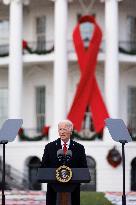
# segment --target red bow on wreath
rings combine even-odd
[[[24,48],[25,50],[28,46],[28,45],[27,41],[23,40],[22,43],[23,50]]]
[[[42,135],[48,136],[49,134],[49,132],[50,126],[44,126],[42,129]]]

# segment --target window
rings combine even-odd
[[[88,106],[86,109],[86,112],[84,114],[84,118],[82,124],[82,128],[80,132],[80,134],[82,138],[86,138],[91,140],[95,140],[95,136],[97,138],[93,123],[91,111],[90,113],[90,110]]]
[[[131,191],[136,191],[136,158],[134,158],[131,163]]]
[[[8,89],[6,88],[0,88],[0,126],[5,122],[3,121],[7,120],[8,116]]]
[[[43,86],[40,86],[36,87],[36,114],[37,130],[39,132],[41,132],[41,130],[45,124],[45,87]]]
[[[5,20],[0,20],[0,44],[7,44],[8,41],[9,43],[9,21]]]
[[[91,114],[89,107],[87,107],[84,117],[84,119],[82,129],[86,130],[84,129],[86,129],[90,131],[90,132],[94,132],[95,131],[94,128],[92,119]]]
[[[91,181],[88,183],[82,183],[81,187],[81,191],[96,191],[96,164],[95,159],[90,156],[88,156],[86,157],[87,161],[87,166],[88,166],[91,178]]]
[[[0,54],[8,53],[8,49],[9,39],[9,21],[7,20],[0,20]]]
[[[46,17],[44,16],[40,16],[42,17],[38,17],[36,20],[36,28],[37,42],[37,48],[40,52],[41,51],[45,50],[46,46]]]
[[[84,39],[84,44],[85,48],[87,48],[89,44],[89,42],[92,37],[94,27],[93,24],[92,24],[89,22],[85,22],[84,24],[83,22],[80,26],[80,30],[83,41]],[[78,14],[77,17],[77,21],[79,21],[79,19],[80,19],[82,15],[80,14]],[[95,14],[91,15],[95,17]]]
[[[84,118],[82,122],[81,132],[80,130],[79,134],[81,139],[86,140],[102,140],[103,132],[104,131],[100,131],[99,133],[95,131],[94,123],[93,121],[92,114],[89,107],[88,105],[84,114]],[[74,135],[73,136],[74,138]]]
[[[132,50],[136,50],[136,17],[132,16],[128,16],[127,20],[128,22],[128,30],[127,28],[128,32],[128,38],[130,42],[129,43],[129,49]]]
[[[32,190],[41,190],[41,184],[39,183],[35,180],[35,176],[37,175],[37,171],[41,164],[40,159],[37,157],[35,156],[31,158],[28,165],[28,169],[29,173],[28,177],[30,178],[28,178],[29,184],[29,189]]]
[[[128,90],[128,127],[130,130],[131,135],[132,133],[132,139],[135,140],[136,140],[136,87],[130,87]]]

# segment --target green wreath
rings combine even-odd
[[[92,136],[90,137],[92,138],[85,137],[87,136],[82,137],[80,133],[75,130],[73,130],[71,138],[74,139],[82,140],[83,141],[87,141],[100,140],[102,139],[102,132],[100,133],[96,133]]]
[[[41,50],[43,51],[37,49],[33,50],[28,44],[27,41],[23,40],[22,44],[23,48],[23,50],[29,51],[27,52],[31,54],[36,54],[41,55],[48,54],[54,51],[54,47],[53,45],[50,49],[46,50],[48,49]]]
[[[136,55],[136,50],[131,50],[129,51],[123,48],[119,47],[119,52],[130,55]]]
[[[19,132],[18,133],[20,141],[39,141],[45,138],[48,139],[48,136],[49,126],[44,126],[46,127],[43,127],[41,135],[36,136],[32,137],[32,138],[25,134],[25,132],[23,128],[20,128]]]
[[[48,49],[41,50],[43,51],[36,49],[34,50],[29,46],[27,41],[23,40],[22,43],[23,52],[25,49],[28,53],[33,54],[41,55],[48,54],[54,51],[54,47],[53,45],[50,49],[46,50]],[[6,53],[0,53],[0,57],[5,57],[9,56],[9,52],[4,52]]]

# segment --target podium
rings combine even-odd
[[[89,169],[87,168],[71,168],[72,172],[72,177],[70,181],[63,183],[65,182],[61,182],[57,181],[56,176],[56,168],[39,168],[37,174],[36,180],[41,183],[50,183],[52,187],[57,194],[57,198],[56,205],[71,205],[71,192],[73,192],[76,187],[77,186],[81,183],[86,183],[90,182],[91,178],[90,176]]]

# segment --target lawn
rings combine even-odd
[[[81,203],[79,204],[84,205],[112,205],[112,203],[107,200],[104,196],[104,193],[100,192],[81,192]]]

